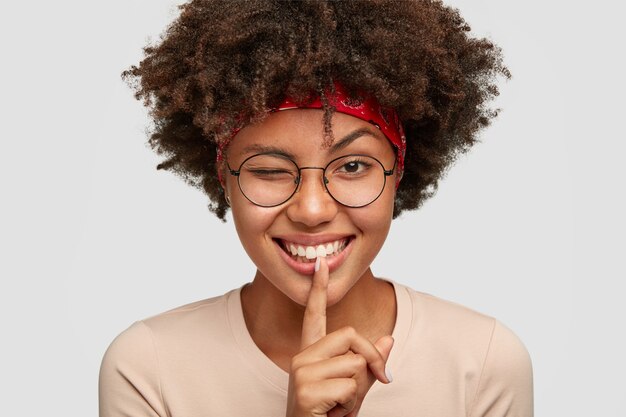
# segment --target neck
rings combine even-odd
[[[296,303],[279,290],[258,271],[254,280],[242,289],[241,297],[244,316],[249,333],[259,348],[269,356],[269,352],[292,356],[300,351],[300,347],[302,324],[305,307]],[[396,315],[395,294],[391,284],[383,280],[374,277],[370,268],[340,300],[327,308],[327,334],[348,325],[354,327],[356,331],[372,342],[384,335],[392,333]]]

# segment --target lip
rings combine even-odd
[[[273,238],[273,242],[282,259],[294,270],[303,275],[314,275],[314,270],[315,262],[305,263],[298,262],[291,258],[283,249],[277,241]],[[331,273],[340,267],[352,250],[354,240],[355,240],[354,236],[351,236],[348,244],[341,253],[332,257],[328,258],[329,273]],[[322,240],[318,239],[317,242],[313,242],[313,240],[309,240],[312,245],[316,243],[328,242],[330,240]],[[346,237],[346,235],[335,235],[340,236],[334,240]],[[320,236],[324,238],[330,235]],[[303,242],[301,238],[298,242]],[[287,237],[285,240],[289,240]]]

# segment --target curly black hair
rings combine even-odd
[[[324,136],[332,139],[330,124],[333,110],[323,95],[337,80],[354,96],[359,90],[374,95],[382,105],[395,108],[404,127],[407,143],[404,175],[396,194],[393,219],[405,210],[416,209],[437,191],[438,182],[459,155],[467,151],[478,141],[477,134],[497,116],[499,109],[490,109],[486,104],[500,93],[495,83],[497,76],[512,77],[502,62],[502,50],[487,39],[470,37],[470,28],[458,11],[435,0],[305,1],[255,0],[248,1],[193,0],[180,6],[181,13],[162,35],[158,43],[144,47],[144,60],[122,73],[122,77],[135,91],[135,97],[148,107],[154,123],[148,142],[155,152],[167,158],[156,167],[174,172],[191,185],[205,191],[211,201],[208,206],[223,222],[228,208],[216,172],[216,143],[227,139],[233,128],[261,121],[268,115],[268,109],[278,105],[287,94],[299,102],[306,102],[313,90],[324,99]]]

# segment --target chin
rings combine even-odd
[[[289,271],[284,272],[278,270],[278,274],[282,278],[277,281],[273,280],[259,270],[264,278],[271,285],[283,296],[304,309],[307,304],[312,282],[310,276],[305,276]],[[341,272],[338,271],[330,274],[328,286],[327,299],[327,306],[330,307],[340,301],[345,295],[349,289],[343,288],[346,282],[340,278]]]

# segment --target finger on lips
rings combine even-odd
[[[315,270],[304,315],[302,327],[301,349],[304,349],[326,336],[326,309],[327,305],[328,267],[325,258],[319,256],[316,260]]]
[[[353,327],[347,326],[329,335],[322,346],[317,342],[326,336],[326,321],[327,293],[329,274],[325,257],[317,257],[315,269],[303,320],[301,346],[302,350],[308,348],[309,354],[322,360],[345,354],[351,351],[362,356],[366,360],[374,375],[383,383],[391,382],[386,375],[385,368],[385,361],[376,347],[367,339],[358,333]]]

